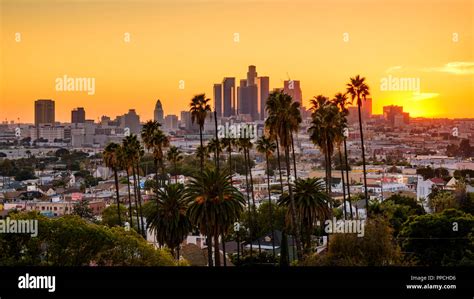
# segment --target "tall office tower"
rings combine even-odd
[[[247,85],[247,80],[245,79],[241,79],[239,83],[239,87],[237,87],[237,110],[238,114],[242,114],[242,88],[246,87]]]
[[[162,106],[161,101],[158,99],[155,106],[154,113],[154,120],[158,122],[163,125],[164,123],[164,114]]]
[[[242,114],[249,114],[254,121],[259,119],[258,106],[258,93],[257,78],[257,74],[255,66],[250,65],[247,74],[247,81],[245,87],[241,86],[240,89],[240,102],[241,106],[240,110]]]
[[[171,130],[173,129],[177,129],[178,127],[178,116],[176,115],[167,115],[165,118],[165,122],[164,127]]]
[[[235,115],[235,110],[233,106],[233,103],[235,106],[235,78],[227,77],[226,76],[223,80],[222,86],[223,100],[223,116],[225,117],[229,117],[233,115]]]
[[[141,129],[140,120],[140,116],[136,113],[135,109],[129,109],[128,113],[124,114],[121,119],[120,126],[124,128],[129,128],[130,132],[131,133],[135,134],[139,134]]]
[[[35,126],[37,127],[41,124],[54,124],[55,122],[55,103],[53,100],[47,99],[40,99],[36,101],[35,102]]]
[[[72,110],[71,115],[71,123],[85,123],[85,111],[83,107],[79,107],[77,108]]]
[[[361,111],[362,116],[366,119],[368,119],[372,117],[372,98],[366,98],[366,101],[362,100],[362,104]]]
[[[258,77],[258,103],[260,104],[260,108],[259,112],[261,121],[262,120],[264,120],[266,115],[265,106],[266,101],[269,95],[269,77],[263,76],[265,77]]]
[[[214,89],[213,87],[214,95],[214,107],[217,113],[217,117],[222,117],[222,84],[214,84]]]
[[[383,109],[384,119],[388,122],[389,122],[391,126],[400,126],[404,125],[409,124],[410,118],[409,113],[403,112],[403,107],[401,106],[389,105],[391,106],[384,106]]]
[[[300,86],[300,81],[298,80],[287,80],[285,81],[284,82],[284,92],[292,97],[294,101],[299,102],[302,106],[302,92]]]

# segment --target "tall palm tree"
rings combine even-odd
[[[273,210],[271,197],[270,178],[269,157],[272,156],[276,149],[276,144],[270,139],[263,136],[257,140],[257,151],[265,155],[266,161],[267,183],[269,210],[270,222],[272,238],[272,254],[275,259],[275,238],[273,222],[274,222],[273,215]]]
[[[175,175],[175,183],[177,183],[177,165],[183,158],[183,157],[180,150],[175,146],[171,146],[168,151],[167,154],[167,160],[171,163],[172,163]]]
[[[129,215],[130,227],[133,227],[133,219],[132,206],[130,182],[130,161],[127,153],[123,145],[120,145],[120,146],[117,151],[117,155],[119,163],[121,169],[125,169],[127,177],[128,196],[129,206]]]
[[[340,159],[344,166],[346,178],[345,179],[345,185],[347,188],[347,200],[349,203],[349,208],[351,220],[353,217],[351,199],[350,191],[349,168],[347,150],[347,141],[346,143],[347,138],[344,133],[344,130],[348,130],[347,123],[347,117],[349,113],[347,106],[348,101],[347,94],[337,93],[332,101],[340,108],[341,117],[345,119],[344,120],[345,125],[343,128],[343,134],[342,139],[344,150],[344,162]],[[344,174],[341,175],[344,176]]]
[[[152,151],[156,171],[155,175],[158,186],[164,186],[165,169],[164,162],[164,155],[163,150],[170,145],[169,139],[163,132],[160,128],[161,124],[156,121],[152,121],[150,120],[144,124],[141,132],[141,136],[144,143],[146,149]],[[161,183],[159,180],[158,172],[158,168],[162,169],[161,170]]]
[[[209,104],[210,99],[206,99],[205,94],[200,94],[193,97],[190,104],[190,110],[192,123],[197,123],[199,127],[200,141],[200,145],[203,149],[203,142],[202,133],[206,117],[210,111],[211,113],[211,108]],[[204,159],[201,155],[200,167],[202,173],[204,166]]]
[[[332,166],[332,157],[335,147],[335,143],[342,134],[342,127],[341,123],[343,119],[340,114],[337,106],[326,97],[320,95],[311,100],[312,120],[310,128],[308,130],[310,137],[314,144],[318,146],[325,155],[326,167],[326,186],[328,194],[331,194]]]
[[[144,214],[147,221],[147,228],[151,229],[155,233],[156,239],[159,244],[166,244],[175,255],[178,260],[179,258],[179,246],[186,238],[192,227],[186,212],[188,204],[184,185],[180,184],[168,184],[162,189],[157,189],[156,201],[150,201],[144,210]]]
[[[350,79],[350,83],[347,84],[347,93],[350,94],[352,101],[357,100],[359,123],[360,134],[361,142],[362,158],[363,166],[364,188],[366,207],[367,217],[369,216],[368,199],[367,181],[366,166],[365,152],[363,132],[362,123],[361,109],[362,105],[362,100],[365,101],[367,96],[370,95],[369,86],[365,82],[365,77],[361,77],[358,75]]]
[[[232,185],[233,170],[232,169],[232,155],[233,147],[237,144],[234,138],[223,138],[222,140],[221,138],[222,147],[227,151],[228,157],[228,165],[230,177],[230,181]]]
[[[222,154],[222,147],[221,142],[214,138],[213,138],[209,140],[207,146],[208,152],[213,152],[214,154],[214,161],[217,168],[218,158],[218,154],[219,156],[221,152]]]
[[[200,174],[192,178],[188,184],[187,195],[190,203],[187,212],[192,224],[197,226],[203,233],[214,236],[215,256],[215,262],[216,266],[220,266],[219,236],[226,234],[229,228],[240,216],[243,211],[245,202],[242,194],[234,187],[230,183],[228,173],[221,174],[215,169],[206,169]]]
[[[316,226],[319,221],[323,222],[330,217],[330,209],[328,206],[330,199],[329,195],[324,190],[324,184],[322,180],[315,178],[310,178],[306,179],[299,179],[295,181],[295,186],[293,187],[294,193],[295,207],[300,219],[303,219],[301,224],[304,229],[304,245],[306,254],[311,252],[311,236],[314,232]],[[289,195],[285,195],[280,198],[279,205],[289,207],[291,204]],[[291,215],[287,215],[288,222],[292,227],[300,225],[298,223],[293,223]]]
[[[118,220],[120,227],[122,224],[120,209],[120,203],[118,175],[118,171],[120,168],[120,164],[118,152],[120,147],[120,145],[116,143],[109,143],[105,148],[103,154],[103,158],[106,166],[112,169],[114,173],[114,177],[116,193],[117,210],[118,216]]]
[[[268,125],[277,137],[285,152],[285,159],[287,178],[288,189],[290,198],[290,212],[293,219],[293,223],[298,223],[297,218],[298,216],[295,211],[293,191],[291,187],[292,183],[290,177],[291,173],[290,158],[291,136],[297,127],[295,129],[295,123],[297,123],[294,119],[295,116],[293,112],[294,107],[299,105],[293,102],[291,96],[281,91],[276,91],[271,93],[266,103],[267,116]],[[301,246],[299,228],[294,226],[295,240],[298,259],[301,259],[303,254]]]
[[[135,200],[136,198],[137,219],[138,225],[142,235],[146,238],[146,231],[144,225],[141,198],[139,174],[139,164],[140,160],[144,153],[144,151],[136,135],[133,134],[126,137],[123,141],[123,145],[129,159],[133,177],[135,190],[134,191],[136,195]]]

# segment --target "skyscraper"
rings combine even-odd
[[[176,115],[167,115],[165,118],[165,122],[164,126],[165,128],[170,130],[177,129],[178,127],[178,116]]]
[[[248,69],[246,86],[242,86],[242,81],[241,79],[240,93],[239,91],[240,99],[240,106],[241,104],[240,110],[242,114],[247,114],[251,116],[252,120],[259,120],[258,105],[258,94],[257,77],[256,66],[250,65]]]
[[[71,123],[85,123],[85,111],[83,107],[79,107],[77,108],[72,110],[71,115]]]
[[[372,98],[366,98],[366,101],[362,100],[362,104],[361,111],[362,116],[366,119],[368,119],[372,117]]]
[[[154,120],[158,122],[163,125],[164,123],[164,114],[162,106],[161,101],[158,99],[155,105],[154,114]]]
[[[259,92],[258,93],[258,98],[259,96],[258,102],[260,105],[260,110],[259,112],[261,121],[262,120],[264,120],[266,115],[265,106],[266,101],[269,95],[269,77],[264,76],[262,77],[258,77],[258,88]]]
[[[139,134],[141,129],[140,120],[140,116],[136,113],[135,109],[129,109],[128,113],[127,113],[122,116],[120,125],[124,128],[129,128],[131,134]]]
[[[214,84],[214,89],[213,87],[214,95],[214,106],[217,113],[217,117],[222,117],[222,84]]]
[[[49,99],[40,99],[36,101],[35,102],[35,126],[38,126],[37,127],[41,124],[54,124],[55,122],[55,103],[53,100]]]
[[[223,80],[222,86],[223,100],[223,116],[225,117],[229,117],[235,114],[235,107],[233,107],[233,106],[235,99],[235,78],[227,77],[226,76]]]
[[[302,106],[302,92],[300,86],[300,81],[298,80],[287,80],[285,81],[284,82],[284,92],[292,97],[294,101],[299,102]]]

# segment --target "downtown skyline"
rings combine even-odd
[[[40,98],[56,100],[57,121],[68,122],[72,107],[84,107],[88,112],[88,118],[96,120],[103,115],[120,115],[133,107],[144,120],[153,118],[153,109],[157,99],[161,99],[166,114],[180,115],[180,111],[189,110],[188,101],[196,94],[204,93],[213,101],[213,83],[221,83],[224,77],[236,77],[236,87],[246,77],[247,65],[256,65],[260,73],[270,78],[270,90],[283,87],[285,80],[293,79],[301,82],[303,105],[307,107],[312,97],[321,94],[331,97],[338,92],[344,91],[347,78],[359,74],[366,77],[374,100],[373,114],[382,114],[383,107],[391,104],[402,106],[412,116],[460,118],[474,116],[472,19],[469,15],[473,2],[463,0],[428,3],[421,1],[406,2],[411,8],[407,9],[404,1],[379,3],[370,0],[358,15],[356,3],[342,0],[327,4],[299,1],[288,7],[285,1],[247,1],[239,3],[219,3],[192,1],[174,4],[170,1],[144,2],[137,4],[90,2],[81,3],[67,2],[60,6],[49,0],[40,7],[27,1],[2,1],[2,55],[3,65],[0,82],[0,119],[32,123],[34,119],[30,103]],[[55,80],[66,75],[72,77],[87,77],[95,80],[95,94],[55,90]],[[419,92],[382,90],[382,79],[397,77],[419,79]],[[282,22],[269,22],[267,26],[252,26],[254,21],[262,25],[271,14],[279,18]],[[195,21],[198,16],[213,16],[212,21],[202,20],[194,30]],[[285,47],[278,47],[281,36],[285,36]],[[101,15],[105,11],[108,20],[105,24]],[[129,42],[124,41],[124,33],[129,33]],[[127,26],[119,25],[122,19],[126,20]],[[403,25],[395,21],[403,16]],[[238,21],[244,18],[249,20],[249,24]],[[77,14],[68,13],[69,9],[77,10]],[[16,41],[16,33],[20,33],[20,42]],[[439,20],[443,22],[443,27],[438,27]],[[454,32],[459,39],[454,42]],[[252,5],[253,11],[245,9]],[[365,18],[357,18],[362,13]]]

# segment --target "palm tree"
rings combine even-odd
[[[156,121],[152,121],[150,120],[144,124],[141,132],[141,136],[145,146],[147,150],[151,150],[153,155],[154,162],[156,171],[155,175],[158,186],[164,186],[165,169],[163,160],[164,158],[163,149],[170,145],[169,139],[163,132],[160,128],[161,124]],[[158,173],[158,168],[162,169],[161,170],[161,178],[162,180],[160,184]]]
[[[123,145],[130,163],[131,168],[134,182],[134,189],[136,205],[137,213],[137,220],[139,229],[144,237],[146,238],[146,233],[144,225],[141,201],[140,183],[139,178],[139,162],[144,153],[144,151],[136,135],[133,134],[126,137],[123,141]]]
[[[118,161],[121,169],[125,169],[127,177],[128,196],[129,204],[129,215],[130,227],[133,227],[133,222],[132,203],[131,199],[130,180],[130,170],[129,172],[130,165],[130,161],[127,153],[123,145],[122,145],[118,148],[117,153]],[[140,231],[138,227],[139,233]]]
[[[266,103],[266,108],[268,117],[266,122],[272,133],[276,135],[281,145],[285,151],[285,159],[286,165],[287,181],[290,199],[290,207],[293,223],[298,223],[294,203],[294,199],[290,176],[291,171],[290,160],[291,135],[295,130],[295,123],[297,123],[294,118],[295,116],[293,112],[295,105],[290,95],[288,95],[281,91],[276,91],[271,93]],[[297,251],[298,260],[302,258],[302,252],[299,228],[295,226],[295,240]]]
[[[220,266],[219,236],[226,234],[229,228],[240,216],[243,211],[245,202],[242,194],[234,187],[230,183],[228,173],[221,174],[215,169],[206,169],[200,174],[192,178],[189,182],[187,192],[189,201],[188,212],[187,212],[192,224],[197,226],[204,233],[208,235],[214,236],[215,256],[215,262],[216,266]]]
[[[361,142],[362,157],[363,167],[364,187],[367,216],[369,216],[368,199],[367,181],[366,170],[365,150],[362,123],[361,109],[362,105],[362,100],[365,101],[367,96],[370,95],[369,86],[365,82],[365,77],[361,77],[358,75],[353,78],[350,78],[350,83],[347,84],[347,93],[350,94],[352,101],[357,100],[359,123]]]
[[[175,183],[177,183],[177,163],[183,159],[183,155],[182,157],[181,152],[176,146],[171,146],[168,151],[167,154],[167,159],[173,166],[175,177]]]
[[[223,138],[222,140],[221,138],[222,147],[227,151],[228,155],[228,165],[230,177],[230,181],[232,185],[232,178],[233,174],[232,165],[232,152],[233,148],[236,144],[235,139],[231,138]]]
[[[311,100],[312,120],[310,128],[308,130],[310,134],[310,138],[314,144],[318,146],[325,155],[326,167],[326,186],[328,194],[331,194],[332,166],[332,160],[331,158],[334,152],[334,145],[338,137],[342,134],[341,119],[338,107],[328,100],[328,98],[320,95]]]
[[[203,142],[202,133],[204,125],[208,112],[211,112],[211,108],[209,104],[210,99],[206,99],[204,94],[200,94],[193,97],[190,104],[190,110],[192,123],[196,123],[199,125],[200,143],[201,148],[203,148]],[[201,155],[200,167],[202,173],[204,166],[204,159]]]
[[[346,143],[347,138],[343,132],[342,141],[343,141],[344,153],[344,163],[341,158],[341,164],[344,164],[345,174],[346,175],[345,184],[347,188],[347,200],[349,203],[349,209],[351,216],[351,220],[353,217],[351,199],[350,191],[349,168],[347,150],[347,141]],[[344,118],[344,122],[343,131],[348,129],[347,126],[347,117],[349,113],[348,111],[347,104],[348,101],[347,94],[337,93],[332,101],[340,108],[341,117]],[[341,154],[340,150],[339,148],[340,156]],[[344,177],[344,174],[341,175]]]
[[[179,258],[179,246],[184,241],[191,230],[192,226],[186,213],[188,204],[184,185],[180,184],[168,184],[162,189],[157,189],[156,201],[150,201],[146,206],[144,213],[147,220],[147,228],[148,228],[155,232],[156,240],[159,244],[166,244],[175,255],[178,260]]]
[[[118,153],[120,145],[116,143],[109,143],[105,148],[103,153],[103,157],[105,165],[113,170],[114,174],[115,185],[116,193],[117,211],[118,215],[118,221],[120,226],[122,225],[120,209],[120,203],[119,190],[118,185],[119,187],[118,176],[118,171],[120,168],[120,163]]]
[[[209,140],[207,146],[208,152],[213,152],[214,154],[214,161],[217,168],[218,165],[218,157],[222,151],[222,147],[220,143],[217,139],[213,138]]]
[[[257,141],[257,151],[265,155],[266,161],[267,183],[268,196],[269,208],[270,221],[272,237],[272,250],[273,256],[275,259],[275,239],[273,223],[274,219],[273,218],[273,210],[271,198],[270,179],[269,157],[272,156],[276,149],[276,144],[270,139],[263,136]]]
[[[313,178],[306,179],[299,179],[295,181],[295,186],[293,187],[294,193],[295,207],[300,219],[302,219],[302,224],[292,222],[292,219],[291,215],[287,215],[288,222],[293,227],[300,225],[304,228],[304,242],[305,252],[308,254],[311,250],[311,236],[314,232],[316,226],[319,221],[323,222],[330,217],[330,210],[328,206],[330,199],[329,195],[324,190],[324,184],[321,179]],[[286,195],[280,198],[279,205],[288,207],[291,206],[290,197]]]

